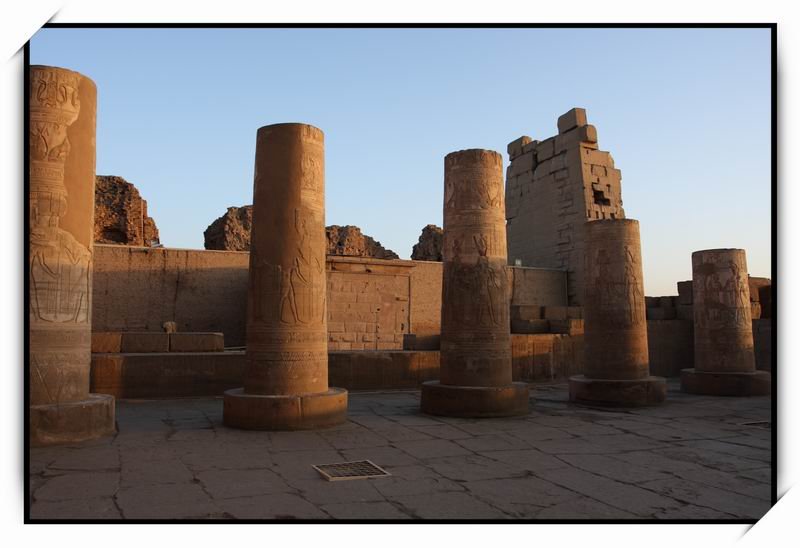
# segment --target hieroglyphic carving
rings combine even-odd
[[[508,309],[508,281],[506,273],[506,249],[503,195],[502,162],[498,153],[482,150],[467,150],[450,154],[445,159],[444,229],[443,240],[442,367],[442,383],[447,384],[461,384],[473,386],[498,386],[510,381],[510,343]]]
[[[29,242],[30,322],[88,323],[90,314],[91,251],[74,238],[72,234],[59,227],[60,218],[67,212],[67,190],[64,183],[64,166],[70,147],[66,129],[78,118],[80,110],[78,91],[80,76],[69,71],[42,67],[32,67],[30,73],[31,90],[30,103],[30,209],[31,227]]]
[[[695,322],[698,327],[710,329],[750,329],[750,307],[747,275],[737,263],[732,260],[727,260],[724,266],[716,267],[710,263],[701,266],[696,269],[699,279],[698,287],[702,289],[698,294],[697,302],[703,306],[697,307],[695,317]]]
[[[622,270],[614,266],[608,249],[602,247],[598,249],[587,251],[586,255],[588,264],[586,270],[591,279],[591,283],[594,290],[587,295],[587,299],[591,299],[596,314],[603,315],[604,321],[618,327],[637,325],[645,321],[643,284],[639,274],[642,270],[641,259],[638,246],[623,245]],[[625,314],[619,314],[618,310],[623,310]]]

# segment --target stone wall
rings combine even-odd
[[[574,109],[558,118],[558,135],[539,141],[523,136],[508,145],[510,161],[506,177],[506,212],[509,263],[567,270],[570,305],[582,304],[584,247],[583,222],[593,219],[625,218],[621,196],[621,171],[615,168],[613,159],[609,153],[598,150],[596,127],[587,124],[586,115],[584,109]]]
[[[93,314],[93,331],[161,331],[163,322],[176,321],[178,331],[223,332],[227,346],[244,346],[249,253],[245,252],[174,249],[96,245],[95,252]],[[329,340],[330,350],[369,349],[402,349],[403,334],[431,335],[440,333],[442,263],[433,262],[328,256],[327,264]],[[512,304],[565,305],[566,285],[564,272],[546,269],[510,268],[508,274],[513,284]]]

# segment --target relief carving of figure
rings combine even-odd
[[[629,322],[632,324],[638,323],[645,320],[641,316],[642,304],[644,297],[637,275],[639,268],[639,263],[628,245],[624,245],[625,259],[625,264],[623,285],[624,285],[626,298],[629,304]]]
[[[90,269],[91,253],[68,232],[55,226],[34,226],[30,235],[30,271],[31,293],[30,309],[31,321],[39,321],[63,323],[88,323],[90,308],[89,298],[90,292]]]
[[[734,325],[747,326],[747,318],[746,310],[750,305],[747,297],[746,274],[741,273],[741,268],[733,261],[728,261],[728,268],[730,272],[730,278],[726,281],[724,289],[727,295],[729,296],[732,315],[731,320]]]

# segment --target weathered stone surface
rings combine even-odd
[[[251,235],[253,223],[253,205],[246,205],[239,207],[229,207],[224,215],[215,220],[204,232],[206,250],[249,251],[251,246]],[[327,240],[326,255],[332,255],[379,258],[380,259],[399,259],[398,255],[392,251],[384,248],[380,243],[369,236],[362,233],[359,227],[350,225],[344,226],[332,225],[324,228]]]
[[[752,305],[750,297],[750,280],[748,276],[745,251],[740,249],[713,249],[693,252],[692,256],[693,278],[694,340],[694,368],[684,369],[681,373],[682,389],[687,392],[712,395],[745,396],[769,394],[771,386],[770,373],[756,370],[752,317]]]
[[[139,191],[133,184],[118,176],[97,176],[95,189],[94,234],[94,243],[152,247],[159,244],[159,233],[154,220],[148,216],[147,203],[141,196]]]
[[[411,257],[412,260],[431,261],[442,261],[443,230],[439,227],[429,223],[422,231],[418,243],[413,246]]]
[[[395,516],[387,504],[412,517],[501,518],[603,519],[609,517],[648,519],[663,517],[725,519],[734,515],[756,520],[770,508],[770,431],[740,423],[770,420],[770,398],[713,399],[680,394],[669,407],[632,408],[623,413],[577,410],[568,404],[564,383],[539,388],[549,399],[529,418],[482,420],[421,416],[410,411],[418,404],[418,392],[353,393],[350,403],[351,416],[348,424],[322,432],[252,432],[220,427],[221,412],[218,398],[119,402],[120,434],[100,446],[33,448],[31,452],[31,519],[123,517],[160,519],[213,518],[314,519],[336,516],[365,519]],[[391,473],[390,477],[348,482],[325,482],[310,465],[368,458]],[[670,383],[671,394],[679,387]]]
[[[241,207],[228,207],[226,213],[212,222],[204,232],[204,243],[205,249],[214,250],[248,251],[250,247],[253,205],[246,205]]]
[[[586,362],[584,375],[570,378],[570,400],[580,402],[611,405],[648,405],[662,402],[666,395],[665,379],[650,376],[640,240],[638,221],[630,219],[610,219],[585,222],[586,254],[584,313]]]
[[[692,254],[695,328],[695,368],[700,371],[717,372],[751,372],[755,370],[754,362],[750,299],[745,251],[736,249],[696,251]]]
[[[380,243],[369,236],[362,234],[360,227],[349,225],[344,226],[332,225],[326,227],[327,247],[327,255],[333,255],[363,257],[369,257],[381,259],[399,259],[398,255],[392,251],[384,248]]]
[[[29,70],[30,84],[30,131],[29,135],[30,185],[29,199],[30,221],[29,244],[29,317],[30,441],[33,445],[79,441],[108,434],[114,431],[114,400],[109,396],[96,396],[89,393],[89,380],[91,349],[91,316],[96,107],[96,87],[92,81],[76,72],[54,67],[31,66]]]
[[[465,416],[496,416],[526,413],[528,408],[528,390],[524,384],[512,384],[511,350],[509,324],[509,278],[506,272],[507,256],[501,155],[492,151],[473,149],[449,153],[445,159],[442,320],[440,382],[423,383],[421,405],[424,413]],[[459,392],[463,392],[462,399],[459,405]]]
[[[328,388],[328,380],[324,208],[324,147],[322,130],[303,124],[277,124],[260,128],[257,134],[253,227],[250,258],[247,324],[247,367],[243,388],[225,391],[223,417],[226,425],[246,429],[301,429],[328,426],[343,421],[346,415],[347,394],[345,390]]]
[[[568,277],[567,297],[569,305],[580,305],[583,297],[584,269],[583,258],[585,245],[582,224],[585,220],[625,218],[621,195],[621,171],[615,168],[610,154],[598,150],[596,129],[587,123],[585,109],[575,108],[558,119],[559,134],[537,143],[533,150],[529,148],[535,141],[519,150],[519,142],[509,144],[510,162],[506,176],[507,181],[505,194],[508,242],[508,259],[511,264],[564,269]]]

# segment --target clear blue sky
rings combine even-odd
[[[646,292],[651,295],[676,294],[675,281],[690,279],[692,250],[732,246],[746,249],[751,275],[770,276],[770,69],[769,30],[758,29],[42,29],[31,40],[31,62],[74,69],[92,78],[98,86],[97,174],[120,175],[139,187],[167,247],[203,248],[203,230],[229,206],[251,204],[256,129],[275,122],[305,122],[326,132],[326,224],[354,224],[406,259],[425,224],[442,222],[443,156],[462,148],[487,148],[502,152],[507,165],[506,144],[524,134],[540,140],[556,133],[556,117],[575,106],[585,107],[598,132],[600,148],[611,152],[621,173],[625,214],[641,222]]]

